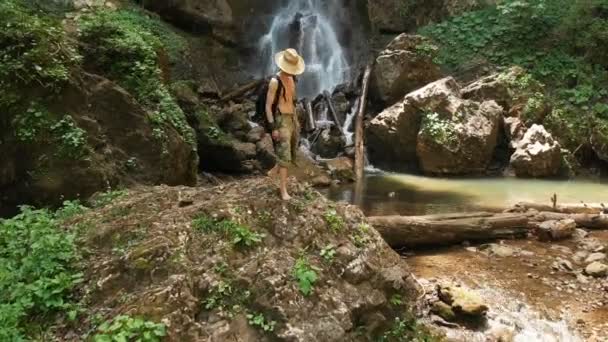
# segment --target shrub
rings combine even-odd
[[[98,333],[93,338],[94,342],[120,342],[127,341],[150,342],[159,342],[166,334],[166,329],[165,324],[157,323],[139,318],[135,318],[125,315],[119,315],[111,321],[103,323],[98,329]]]
[[[256,232],[252,230],[248,227],[231,220],[226,219],[222,220],[218,220],[204,215],[202,215],[195,218],[192,222],[192,227],[196,230],[205,233],[219,233],[223,234],[229,238],[235,247],[244,247],[246,248],[251,247],[261,242],[264,235]]]
[[[76,262],[80,259],[76,247],[74,234],[62,230],[58,218],[67,218],[77,212],[75,204],[71,203],[57,214],[44,210],[35,210],[24,206],[21,213],[12,219],[0,220],[0,340],[5,341],[23,340],[27,331],[23,328],[25,324],[57,313],[73,311],[75,306],[70,302],[70,295],[76,284],[82,281],[82,274],[77,272]]]
[[[307,258],[302,256],[296,260],[293,270],[293,275],[297,283],[299,291],[305,296],[311,295],[313,291],[314,285],[318,279],[318,275],[310,264]]]

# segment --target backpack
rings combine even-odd
[[[285,89],[280,77],[274,76],[265,81],[258,91],[258,95],[256,103],[256,110],[255,117],[261,117],[261,121],[262,121],[267,132],[271,132],[273,128],[268,121],[266,114],[266,110],[267,96],[269,88],[270,81],[274,79],[278,81],[278,85],[277,92],[273,101],[272,110],[273,116],[276,116],[278,107],[278,103],[281,95],[285,97]]]

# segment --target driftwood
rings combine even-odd
[[[380,233],[388,244],[394,247],[418,247],[457,244],[466,241],[485,241],[526,236],[529,229],[529,216],[521,213],[505,213],[499,214],[482,212],[474,213],[405,217],[406,216],[390,216],[370,217],[369,221]]]
[[[310,132],[314,131],[316,128],[316,123],[314,118],[314,114],[312,108],[312,104],[310,100],[306,99],[304,101],[304,107],[306,114],[306,129],[309,133]]]
[[[343,125],[340,121],[334,106],[331,98],[331,94],[327,91],[324,91],[323,94],[324,99],[325,99],[328,106],[328,109],[334,121],[340,132],[344,137],[345,134],[343,129]]]
[[[221,98],[222,101],[229,101],[231,100],[239,97],[254,89],[259,87],[265,80],[264,79],[261,79],[252,81],[251,82],[239,87],[223,96]]]
[[[519,202],[512,211],[527,211],[531,209],[543,212],[552,212],[568,214],[599,214],[603,212],[608,212],[608,207],[606,207],[601,203],[570,203],[558,204],[556,203],[553,205],[536,203],[524,202]]]
[[[550,212],[542,212],[538,213],[530,214],[531,226],[538,225],[542,222],[551,221],[553,220],[558,221],[570,219],[575,221],[578,227],[581,227],[589,229],[608,229],[608,215],[596,214],[569,214]]]
[[[363,119],[364,119],[367,101],[367,96],[369,88],[369,83],[372,70],[372,64],[370,64],[366,67],[362,82],[362,91],[357,114],[355,128],[355,166],[354,164],[356,178],[358,182],[363,178],[365,162],[364,141]]]

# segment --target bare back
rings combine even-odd
[[[268,90],[266,108],[266,113],[269,117],[269,121],[272,122],[270,118],[273,114],[272,109],[273,102],[277,95],[279,97],[278,104],[278,111],[281,113],[295,113],[295,105],[296,91],[294,79],[293,77],[279,73],[278,77],[280,78],[284,88],[284,93],[279,94],[278,91],[279,83],[274,77],[270,82]]]

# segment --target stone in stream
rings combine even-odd
[[[590,264],[594,262],[604,261],[606,258],[606,254],[604,253],[593,253],[587,257],[585,261],[585,263]]]
[[[440,299],[446,304],[450,305],[453,313],[463,319],[480,319],[484,318],[489,309],[487,305],[483,301],[480,296],[473,292],[459,287],[451,286],[440,286],[438,288],[438,294]]]
[[[534,124],[531,128],[528,129],[521,141],[518,142],[516,151],[511,157],[510,164],[518,177],[539,177],[554,176],[558,174],[560,170],[562,162],[561,151],[561,146],[545,128],[541,125]]]
[[[589,256],[589,252],[585,251],[577,251],[573,256],[572,258],[575,263],[580,264],[584,263],[584,262],[587,258]]]
[[[515,250],[512,248],[504,245],[496,244],[489,244],[487,245],[482,245],[480,248],[483,252],[491,256],[504,257],[510,257],[514,255],[515,255]]]
[[[608,265],[598,262],[593,262],[586,267],[585,272],[588,275],[595,277],[605,277],[608,273]]]
[[[576,222],[571,219],[567,219],[558,221],[554,220],[544,222],[539,225],[537,232],[538,237],[540,241],[552,241],[565,239],[570,237],[573,235],[576,228]]]

